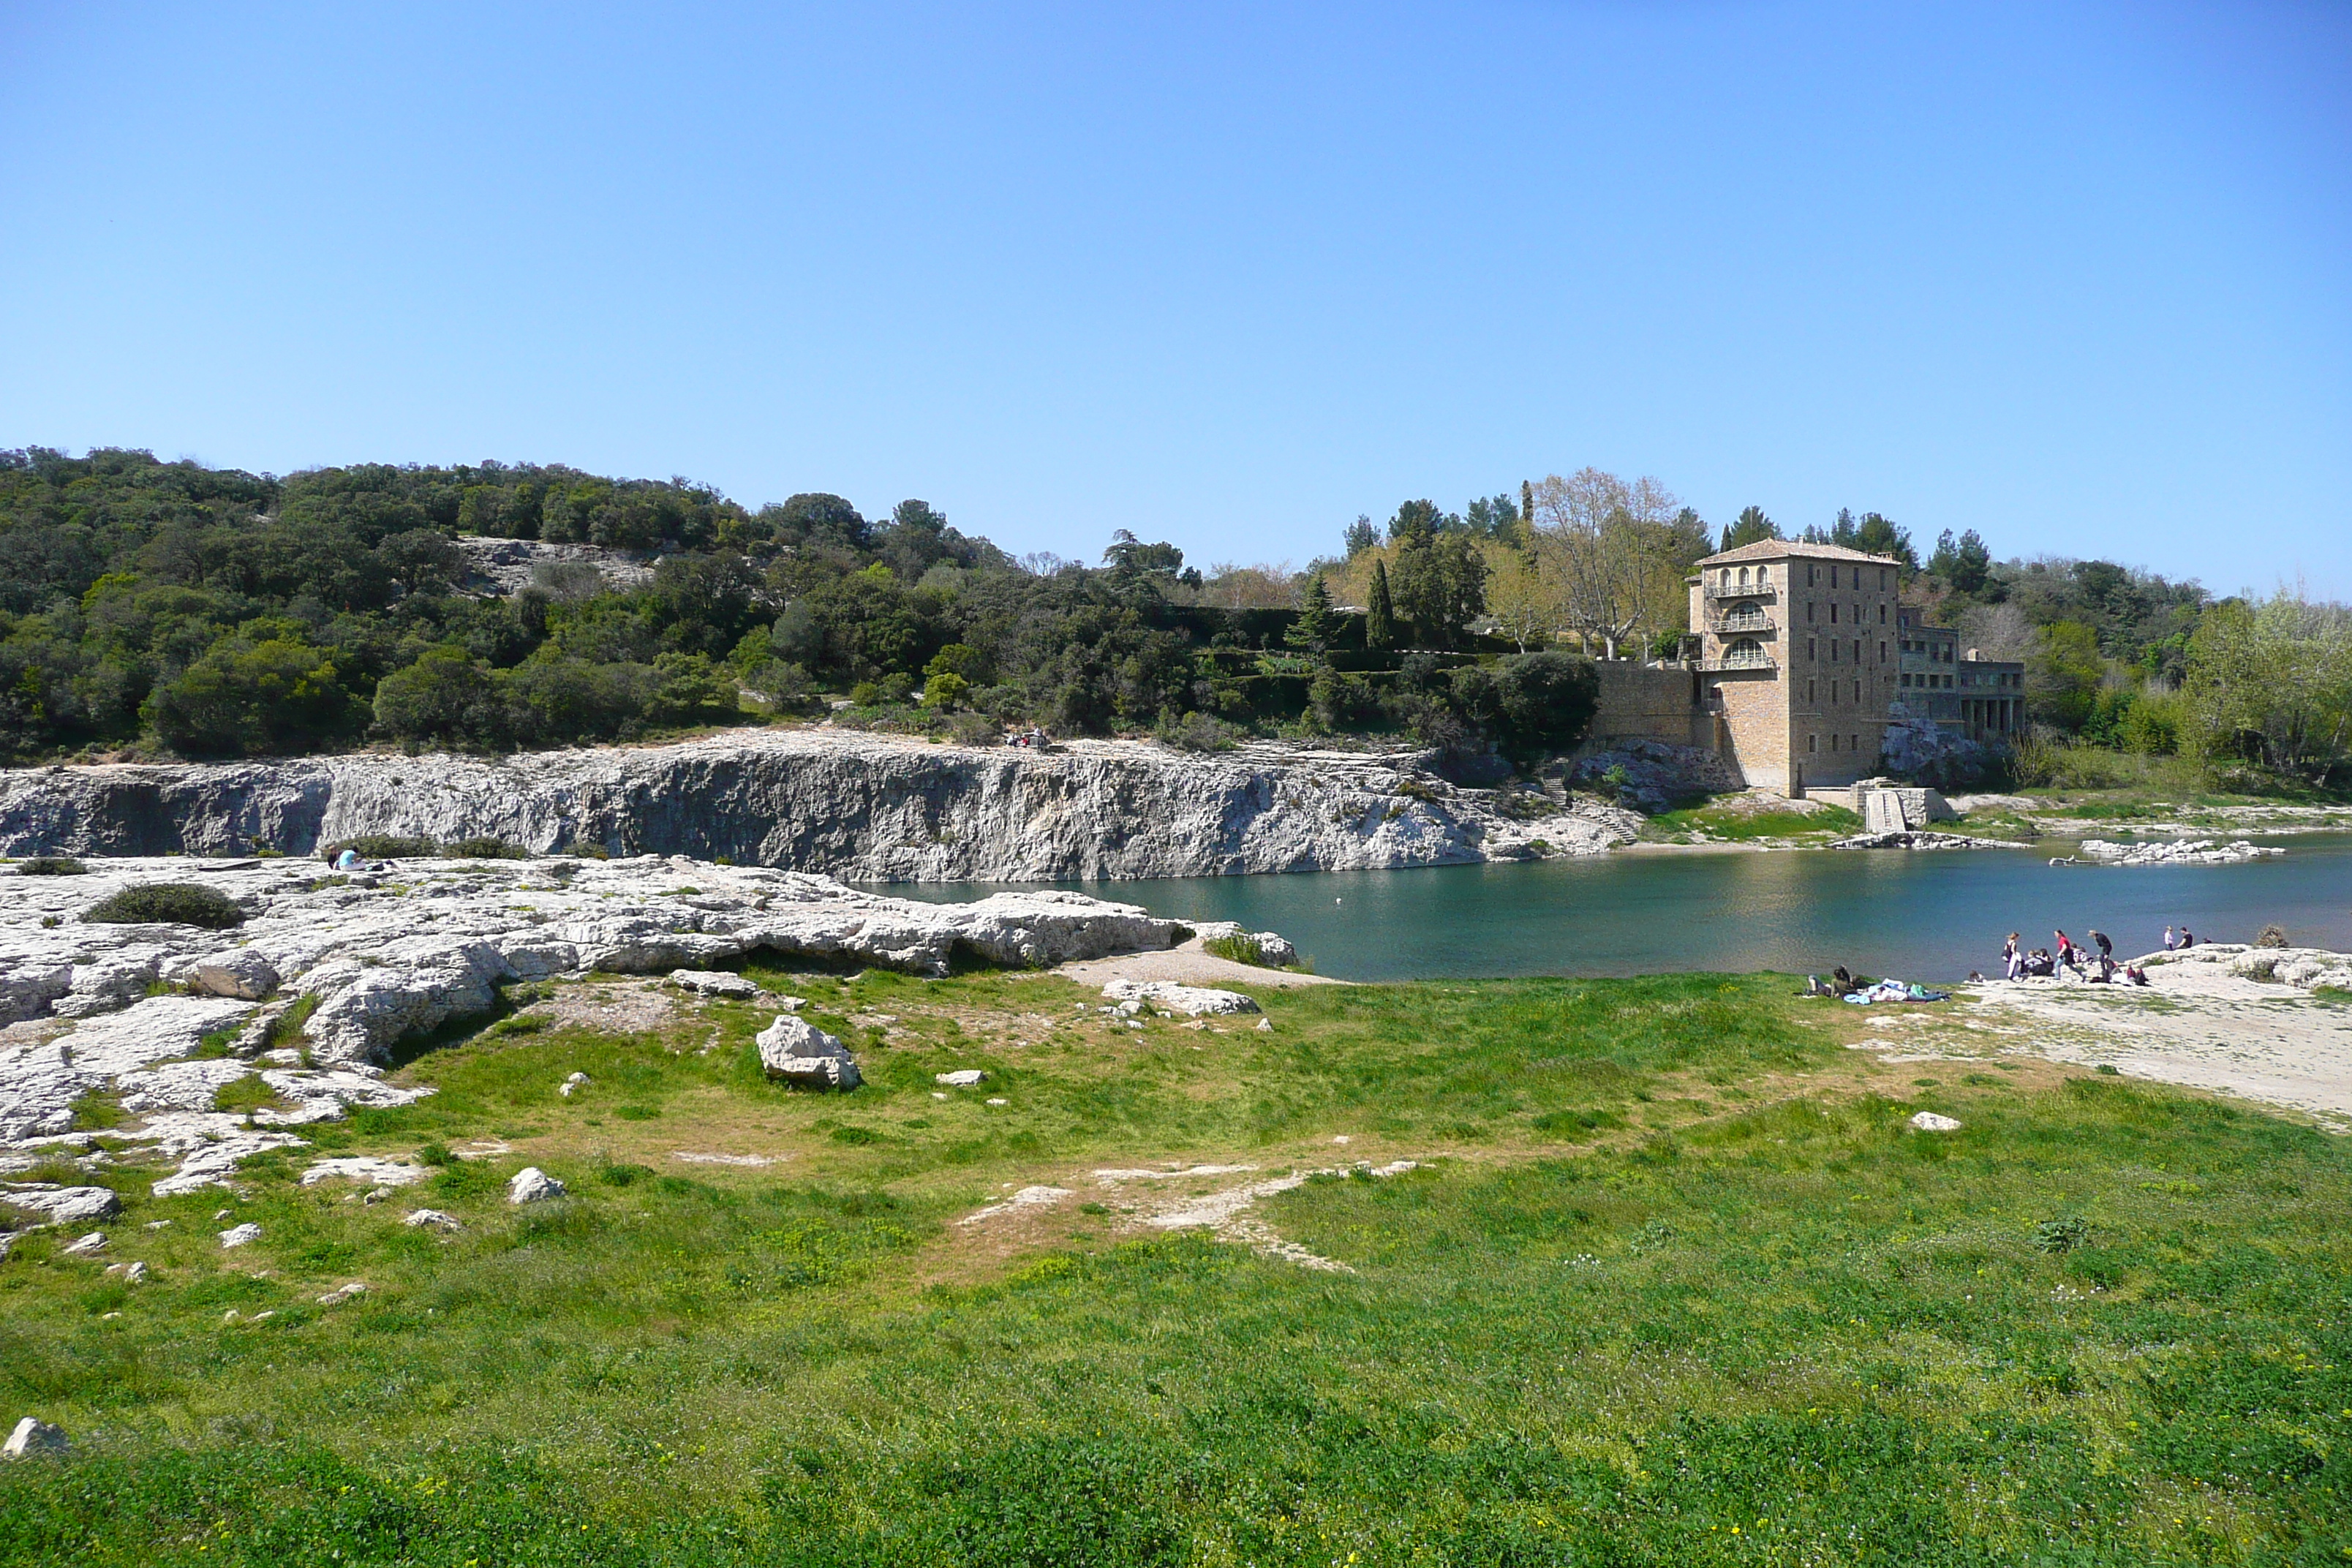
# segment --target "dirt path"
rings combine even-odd
[[[2307,1114],[2333,1131],[2352,1131],[2352,1008],[2290,985],[2242,978],[2216,963],[2173,963],[2152,968],[2147,989],[2047,980],[1989,983],[1963,988],[1952,1007],[1874,1016],[1861,1047],[1891,1051],[1893,1059],[2030,1055],[2078,1065],[2113,1067],[2118,1073],[2226,1093]]]

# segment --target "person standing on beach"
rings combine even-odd
[[[2105,932],[2093,929],[2088,931],[2089,938],[2098,948],[2103,957],[2112,958],[2112,941]]]
[[[2168,923],[2164,932],[2163,950],[2168,952],[2178,949],[2178,939],[2173,926]]]
[[[2003,959],[2005,980],[2015,981],[2021,977],[2023,961],[2020,944],[2020,933],[2011,932],[2004,945]]]

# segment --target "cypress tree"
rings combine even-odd
[[[1367,647],[1374,650],[1385,650],[1393,647],[1395,642],[1393,609],[1384,561],[1376,561],[1370,597],[1366,632]]]
[[[1332,616],[1330,596],[1324,578],[1319,574],[1310,581],[1302,607],[1285,634],[1285,641],[1288,646],[1318,655],[1325,650],[1332,636]]]

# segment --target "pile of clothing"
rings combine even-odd
[[[1916,984],[1884,978],[1874,982],[1853,976],[1841,965],[1826,982],[1816,976],[1808,975],[1805,995],[1832,997],[1861,1005],[1877,1002],[1941,1002],[1950,1000],[1951,992],[1936,990]]]

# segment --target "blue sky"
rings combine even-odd
[[[1978,528],[2000,554],[2106,554],[2230,590],[2292,576],[2352,596],[2352,8],[2338,5],[1670,5],[788,6],[111,5],[17,2],[0,18],[0,445],[126,445],[270,471],[345,461],[535,460],[709,481],[751,504],[828,489],[875,512],[916,495],[1010,548],[1092,556],[1116,527],[1177,541],[1195,562],[1305,558],[1334,548],[1347,521],[1423,494],[1447,504],[1581,465],[1659,476],[1717,526],[1751,500],[1790,527],[1875,508],[1916,533]]]

